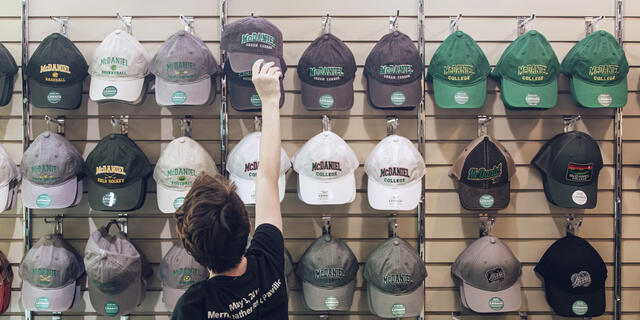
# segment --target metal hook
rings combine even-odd
[[[184,119],[179,119],[179,125],[181,130],[182,136],[191,137],[192,133],[192,116],[190,115],[186,115],[182,118]]]
[[[519,320],[528,320],[528,313],[525,311],[520,311],[519,314]]]
[[[398,25],[399,9],[398,9],[395,16],[390,16],[389,19],[389,32],[393,32],[398,30]]]
[[[189,34],[193,34],[195,33],[195,29],[194,24],[195,24],[194,17],[192,16],[188,16],[180,15],[179,18],[180,22],[184,25],[184,29],[185,31],[191,33]]]
[[[570,215],[566,215],[566,230],[567,234],[576,235],[577,235],[578,231],[582,224],[583,219],[581,216],[577,217],[573,214],[568,214]]]
[[[111,118],[110,122],[112,126],[113,132],[114,133],[118,133],[118,130],[120,134],[127,135],[128,133],[129,116],[127,115],[120,115],[118,119],[116,119],[116,116],[112,115]]]
[[[324,114],[322,120],[323,128],[323,132],[326,132],[331,131],[331,120],[329,116],[325,115]]]
[[[254,12],[252,11],[250,15],[252,16],[250,17],[254,17]]]
[[[532,15],[528,17],[522,16],[518,16],[517,18],[517,22],[518,36],[522,35],[528,31],[530,23],[536,18],[536,14],[532,12]]]
[[[124,213],[118,215],[117,224],[119,225],[119,229],[126,235],[128,234],[128,214]]]
[[[320,317],[319,318],[324,320],[329,319],[329,315],[327,314],[322,314],[318,316]]]
[[[394,135],[396,135],[398,124],[399,126],[399,120],[397,116],[393,115],[387,117],[386,125],[387,131],[387,136]]]
[[[564,126],[563,128],[563,132],[567,133],[568,132],[575,131],[575,128],[578,121],[582,119],[580,115],[576,115],[574,116],[563,116],[563,122]]]
[[[323,222],[322,233],[324,235],[330,235],[331,233],[331,217],[329,216],[323,216],[322,218]]]
[[[64,217],[64,216],[65,215],[61,214],[53,217],[44,217],[44,220],[45,224],[53,224],[54,226],[53,233],[55,234],[62,235],[63,230],[62,225]]]
[[[50,124],[55,122],[56,126],[56,133],[63,136],[65,135],[65,117],[63,116],[58,116],[54,119],[47,115],[45,115],[44,118],[46,125],[47,131],[50,131]]]
[[[586,35],[589,35],[595,31],[598,30],[597,27],[600,21],[601,22],[604,18],[604,16],[601,16],[597,17],[585,17],[585,31]]]
[[[488,131],[487,124],[492,120],[492,116],[483,115],[479,115],[477,116],[478,130],[478,136],[488,135]]]
[[[459,312],[452,312],[451,315],[451,319],[454,320],[461,320],[460,315],[461,317],[461,313]]]
[[[254,131],[258,132],[261,131],[262,120],[261,116],[254,116]]]
[[[486,213],[483,213],[479,214],[479,222],[480,226],[479,235],[481,237],[489,235],[493,228],[495,223],[495,217],[491,216],[488,216],[490,215]]]
[[[331,18],[329,13],[327,13],[326,16],[322,17],[321,23],[322,29],[323,34],[327,34],[331,33]]]
[[[125,31],[130,34],[132,34],[132,16],[123,16],[118,12],[116,12],[116,16],[118,20],[119,19],[121,23],[121,29]]]
[[[69,28],[69,17],[58,17],[50,16],[50,18],[54,21],[59,24],[60,31],[60,35],[61,34],[68,38]]]
[[[397,216],[394,214],[388,216],[388,237],[391,238],[396,238],[397,236],[398,225],[397,220]]]
[[[453,33],[459,30],[459,22],[462,16],[462,14],[460,13],[456,16],[450,16],[449,19],[450,19],[449,28],[450,33]]]
[[[51,320],[62,320],[62,312],[52,312],[52,315]]]

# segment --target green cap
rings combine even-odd
[[[579,42],[572,48],[562,62],[562,72],[570,77],[571,94],[574,102],[584,107],[595,108],[609,107],[616,108],[625,106],[627,102],[627,74],[630,69],[623,49],[612,35],[604,31],[596,31]]]
[[[468,35],[461,31],[456,31],[446,38],[436,51],[430,62],[427,74],[427,81],[433,81],[436,104],[442,108],[480,108],[486,100],[487,86],[487,77],[491,70],[488,60],[476,42]]]
[[[507,47],[494,69],[493,76],[501,79],[501,94],[504,104],[509,107],[526,108],[551,108],[555,106],[557,99],[557,78],[560,71],[559,62],[551,46],[543,35],[533,29],[519,37]]]

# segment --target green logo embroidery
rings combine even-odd
[[[396,303],[391,306],[391,314],[395,317],[400,317],[404,316],[406,312],[406,308],[405,304],[400,303]]]
[[[381,65],[379,70],[379,74],[382,75],[386,75],[393,74],[391,75],[413,74],[413,66],[411,65]]]
[[[391,94],[390,99],[392,103],[393,104],[397,106],[404,104],[406,100],[405,94],[399,91],[396,91]]]
[[[105,304],[104,309],[105,313],[109,316],[113,316],[117,315],[119,311],[119,305],[113,302],[109,302]]]
[[[499,311],[503,309],[504,305],[504,303],[502,299],[498,297],[491,297],[488,302],[489,306],[492,310]]]
[[[319,99],[319,105],[324,108],[328,108],[334,105],[334,98],[329,94],[323,94]]]
[[[184,197],[178,197],[174,200],[173,205],[174,209],[178,209],[183,205],[184,201]]]
[[[51,199],[49,195],[45,194],[41,194],[37,197],[36,202],[36,206],[39,208],[45,208],[49,207],[51,203]]]
[[[466,92],[462,91],[459,91],[455,93],[454,97],[454,101],[458,104],[462,105],[466,104],[469,100],[469,96]]]
[[[118,90],[117,89],[115,86],[108,86],[104,88],[102,94],[105,97],[112,97],[116,95]]]
[[[330,66],[324,67],[310,67],[309,70],[309,75],[312,77],[333,76],[344,76],[343,68],[341,67],[328,67]]]
[[[107,206],[108,207],[113,207],[117,202],[117,197],[115,193],[111,192],[110,192],[103,195],[102,200],[103,205]]]
[[[337,297],[333,296],[329,296],[325,298],[325,305],[328,309],[333,310],[337,308],[339,304]]]
[[[35,306],[37,310],[45,310],[49,309],[50,305],[50,300],[46,297],[40,297],[36,299]]]
[[[177,105],[185,103],[187,99],[187,95],[185,92],[181,91],[178,91],[174,92],[171,98],[172,102]]]
[[[490,169],[482,168],[469,168],[467,179],[470,180],[490,180],[494,183],[497,183],[502,175],[502,162]]]
[[[251,105],[256,106],[261,106],[261,101],[259,96],[257,95],[259,94],[255,94],[250,97],[250,101]]]
[[[494,197],[488,194],[483,194],[485,195],[480,196],[479,201],[480,206],[484,208],[491,208],[494,204]]]
[[[110,69],[113,71],[115,71],[117,68],[117,66],[115,65],[111,65]]]
[[[588,310],[588,306],[587,303],[581,300],[576,300],[572,305],[572,309],[573,313],[580,316],[586,314]]]
[[[254,42],[258,42],[267,44],[273,48],[277,47],[276,46],[275,39],[276,38],[266,33],[260,32],[251,32],[253,33],[248,33],[242,34],[241,39],[241,44],[249,43]]]
[[[62,94],[56,91],[50,91],[47,96],[47,101],[50,103],[55,104],[59,103],[62,99]]]

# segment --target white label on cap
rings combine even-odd
[[[339,301],[337,297],[333,296],[329,296],[325,298],[325,305],[328,309],[332,310],[337,308],[339,304]]]
[[[388,205],[391,207],[397,207],[402,205],[403,204],[403,200],[401,199],[399,195],[395,194],[391,196],[388,201]]]
[[[597,98],[598,103],[602,106],[606,107],[610,106],[612,102],[612,98],[610,94],[600,94]]]
[[[586,314],[588,310],[588,306],[587,303],[581,300],[576,300],[572,305],[572,310],[574,314],[578,315],[582,315]]]
[[[177,105],[185,103],[187,99],[187,95],[185,92],[181,91],[177,91],[173,93],[171,97],[172,103],[176,104]]]
[[[45,208],[49,207],[51,203],[51,199],[49,195],[45,194],[41,194],[37,197],[36,202],[36,206],[40,208]]]
[[[401,317],[405,315],[406,313],[406,308],[405,304],[401,303],[394,303],[391,307],[391,314],[395,317]]]
[[[319,190],[316,196],[318,201],[326,202],[330,200],[331,196],[331,191],[329,190]]]
[[[581,190],[577,190],[573,192],[572,197],[573,202],[579,205],[583,205],[586,204],[588,198],[586,194]]]
[[[115,193],[111,192],[110,192],[103,195],[102,200],[103,205],[108,206],[106,207],[111,207],[117,204],[117,197]]]
[[[109,302],[105,304],[104,309],[106,315],[110,316],[114,316],[118,314],[119,310],[119,305],[113,302]]]
[[[504,305],[504,303],[502,299],[498,297],[493,297],[488,300],[489,307],[493,310],[498,311],[503,309]]]
[[[530,106],[537,106],[540,102],[540,98],[538,94],[529,93],[531,94],[527,94],[527,95],[525,98],[526,103]]]
[[[329,108],[333,106],[334,102],[334,98],[329,94],[324,94],[319,97],[319,105],[324,108]]]
[[[184,197],[176,197],[178,198],[174,199],[173,204],[174,209],[178,209],[183,205],[184,201]]]
[[[404,104],[406,100],[405,94],[402,92],[398,91],[391,93],[390,99],[392,103],[393,104],[397,106]]]
[[[251,105],[256,106],[261,106],[261,100],[258,94],[255,94],[250,97],[250,101]]]
[[[455,93],[454,97],[454,101],[458,104],[462,105],[466,104],[469,100],[469,96],[466,92],[462,91],[459,91]]]
[[[478,202],[479,200],[479,205],[484,208],[491,208],[494,204],[494,197],[488,194],[483,194],[485,195],[480,196]]]
[[[50,103],[55,104],[59,103],[62,99],[62,94],[56,91],[50,91],[47,96],[47,101]]]
[[[46,297],[38,297],[35,302],[35,306],[37,310],[45,310],[49,309],[50,305],[50,300]]]

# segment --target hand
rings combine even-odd
[[[264,59],[259,59],[254,64],[252,68],[252,81],[259,96],[263,104],[267,101],[275,101],[277,105],[280,100],[280,85],[279,80],[282,75],[280,68],[275,66],[273,62],[264,63]]]

